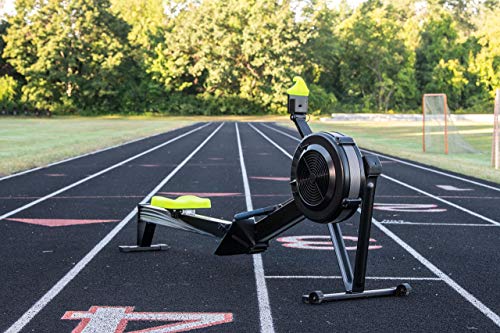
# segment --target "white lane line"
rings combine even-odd
[[[383,174],[380,176],[391,181],[420,193],[451,206],[464,212],[487,222],[491,223],[495,225],[500,225],[500,223],[494,220],[472,211],[468,209],[456,204],[442,198],[429,193],[420,189],[398,180],[392,177]],[[292,159],[292,156],[282,148],[260,131],[251,125],[252,127],[268,141],[283,152],[287,156]],[[280,133],[297,140],[297,139],[287,133],[281,131],[273,128],[267,125],[263,124],[263,126],[267,127]]]
[[[452,279],[413,248],[386,227],[376,220],[372,219],[373,224],[407,251],[416,259],[430,270],[470,303],[495,323],[500,328],[500,317],[478,299]]]
[[[135,208],[91,250],[67,273],[29,309],[4,333],[15,333],[19,332],[42,310],[82,271],[85,267],[121,230],[135,215],[137,208]],[[145,203],[157,192],[206,144],[219,130],[224,124],[223,123],[213,132],[173,170],[140,202]]]
[[[83,157],[92,155],[100,153],[105,151],[123,146],[143,140],[150,139],[167,133],[169,132],[162,132],[157,134],[145,137],[138,138],[115,145],[111,146],[101,149],[82,154],[58,161],[42,166],[33,168],[2,177],[1,176],[0,181],[23,175],[29,173],[67,162],[78,159]],[[197,125],[199,123],[195,123],[191,126]],[[172,129],[173,131],[178,129]]]
[[[291,159],[293,158],[293,156],[287,152],[287,151],[272,140],[262,132],[250,123],[247,124],[256,131],[266,140],[283,153],[283,154]]]
[[[448,199],[464,199],[485,200],[500,200],[500,196],[493,197],[483,196],[472,196],[452,195],[440,195],[437,197]],[[421,195],[379,195],[376,197],[381,198],[422,198],[425,196]]]
[[[442,226],[455,226],[476,227],[499,227],[496,225],[482,223],[484,224],[479,224],[457,223],[448,223],[426,222],[412,222],[408,221],[392,220],[384,220],[379,222],[382,224],[395,225],[416,225],[423,226],[421,225]]]
[[[131,157],[100,171],[71,184],[38,199],[18,208],[8,212],[0,216],[0,220],[7,218],[11,216],[27,209],[37,204],[57,195],[77,186],[99,176],[136,159],[163,147],[169,144],[193,133],[200,130],[205,127],[211,123],[206,123],[208,124],[203,125],[178,136],[163,143]]]
[[[493,321],[496,325],[500,327],[500,317],[469,292],[462,287],[447,275],[405,242],[386,227],[373,218],[373,224],[402,247],[421,263],[425,266],[438,277],[441,279],[476,308]],[[278,146],[275,142],[268,138],[266,139],[270,142],[274,142],[273,145]],[[263,135],[263,132],[258,131],[259,134]],[[286,156],[291,157],[287,153]],[[360,213],[359,208],[357,213]]]
[[[263,333],[275,333],[268,292],[266,283],[262,258],[261,253],[252,255],[253,259],[254,269],[256,281],[257,293],[259,308],[261,331]],[[243,182],[244,186],[246,206],[247,210],[253,210],[253,206],[246,168],[243,155],[240,134],[239,132],[238,123],[235,123],[239,156]]]
[[[410,280],[415,281],[442,281],[442,279],[438,277],[401,277],[379,276],[367,276],[366,279],[369,280],[399,280],[406,281]],[[284,276],[278,275],[280,276],[265,276],[266,279],[342,279],[342,276],[336,276],[338,275],[330,276],[317,276],[311,275],[289,276]]]
[[[473,189],[467,188],[460,188],[450,185],[436,185],[436,187],[440,188],[447,191],[457,191],[461,192],[466,191],[473,191]]]
[[[360,150],[365,151],[377,156],[406,165],[441,175],[451,178],[479,186],[500,192],[500,187],[497,187],[482,183],[472,180],[451,174],[437,170],[422,166],[409,162],[378,153],[364,149]]]
[[[292,139],[298,142],[302,141],[298,138],[292,135],[281,130],[275,128],[266,124],[262,123],[263,126],[274,131]]]
[[[500,187],[497,187],[486,184],[465,178],[451,174],[441,171],[419,165],[409,162],[392,157],[379,153],[364,149],[360,149],[363,151],[368,152],[374,155],[393,161],[420,169],[431,172],[451,178],[466,182],[472,184],[500,192]],[[272,127],[265,124],[261,124],[264,126],[279,133],[297,141],[301,140],[290,134]]]
[[[472,211],[468,209],[461,206],[439,197],[417,188],[406,183],[389,176],[382,174],[381,177],[417,192],[421,193],[429,197],[444,203],[455,208],[460,210],[468,214],[495,225],[500,226],[500,222],[494,220]]]

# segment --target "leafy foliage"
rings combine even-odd
[[[109,5],[108,1],[73,0],[59,1],[19,0],[16,4],[17,15],[12,18],[12,24],[5,37],[6,45],[4,53],[14,68],[26,79],[26,83],[22,88],[23,100],[34,107],[63,112],[74,112],[78,110],[85,112],[103,109],[118,111],[117,91],[113,86],[123,79],[122,71],[119,70],[125,56],[124,35],[119,33],[126,27],[119,20],[108,12]]]
[[[500,87],[500,30],[496,22],[500,12],[499,0],[472,1],[458,0],[403,0],[396,2],[385,0],[368,0],[356,8],[350,8],[344,0],[335,8],[326,0],[179,0],[175,1],[151,0],[16,0],[16,15],[0,23],[0,100],[5,104],[49,109],[56,112],[85,114],[162,112],[172,114],[237,114],[285,112],[285,91],[294,75],[304,75],[311,86],[311,109],[316,113],[327,113],[332,111],[365,112],[411,111],[418,109],[422,93],[446,92],[451,108],[489,112],[495,88]]]
[[[293,75],[302,72],[303,67],[300,61],[301,56],[298,51],[301,44],[307,40],[307,32],[302,25],[294,21],[294,14],[285,0],[281,5],[274,1],[264,0],[241,1],[237,0],[214,0],[205,1],[198,5],[193,5],[174,18],[165,34],[165,43],[157,48],[158,56],[154,64],[155,77],[162,82],[167,90],[195,94],[205,97],[239,98],[261,104],[263,110],[283,110],[284,99],[283,92]]]
[[[6,75],[1,77],[0,78],[0,106],[4,108],[8,108],[12,107],[15,103],[15,99],[17,91],[17,83],[13,77]]]

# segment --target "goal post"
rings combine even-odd
[[[422,114],[423,124],[422,128],[423,132],[422,138],[423,150],[425,152],[443,152],[447,155],[449,150],[448,143],[448,123],[449,113],[446,94],[438,93],[436,94],[424,94],[422,98]]]
[[[446,94],[438,93],[434,94],[424,94],[422,98],[423,140],[423,152],[446,154],[463,154],[480,153],[468,140],[473,140],[469,133],[463,135],[459,130],[460,126],[468,125],[467,123],[455,124],[452,117],[452,113],[448,106]]]
[[[496,89],[494,108],[494,123],[492,143],[492,166],[496,169],[500,168],[500,146],[499,148],[500,140],[499,125],[500,103],[500,89]]]

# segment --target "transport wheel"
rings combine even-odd
[[[302,299],[304,303],[309,304],[321,304],[324,298],[324,294],[320,291],[313,291],[308,295],[304,295]]]
[[[396,288],[396,296],[408,296],[411,291],[412,291],[412,287],[407,283],[405,283],[398,285]]]

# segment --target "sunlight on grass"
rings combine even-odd
[[[166,118],[150,119],[136,119],[121,117],[111,117],[89,118],[70,117],[66,118],[39,119],[35,118],[0,118],[0,175],[5,175],[31,168],[45,165],[49,163],[121,143],[137,138],[145,137],[191,124],[198,120],[194,118],[188,119],[172,119]]]
[[[293,126],[286,116],[260,116],[240,117],[236,116],[220,117],[171,117],[137,116],[128,117],[108,116],[88,118],[74,117],[65,117],[48,119],[30,118],[0,118],[0,176],[39,166],[134,139],[149,136],[200,121],[274,121],[286,126]],[[317,121],[310,121],[313,131],[337,131],[352,136],[361,147],[468,175],[500,183],[500,171],[491,167],[491,148],[492,124],[466,122],[455,124],[455,129],[479,152],[475,154],[443,154],[422,152],[422,127],[420,122],[346,122],[324,123]]]
[[[79,155],[128,141],[137,138],[149,136],[198,122],[247,121],[286,121],[288,116],[271,115],[239,116],[202,116],[190,117],[178,116],[170,117],[150,115],[126,116],[112,115],[95,117],[81,117],[75,116],[46,118],[0,117],[0,176],[5,175],[43,165],[70,157]]]
[[[326,123],[313,120],[310,124],[314,131],[337,131],[353,137],[361,147],[379,152],[412,160],[459,173],[500,183],[500,170],[496,170],[491,167],[491,156],[492,124],[463,122],[456,123],[455,128],[471,146],[479,152],[472,154],[452,154],[448,155],[437,153],[422,153],[422,122],[371,122],[349,121]],[[287,126],[294,126],[289,122],[280,123]]]

